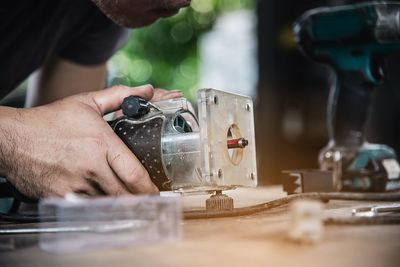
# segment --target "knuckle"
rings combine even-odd
[[[95,178],[99,177],[100,173],[98,169],[98,162],[96,159],[92,158],[93,159],[83,161],[80,163],[79,163],[77,172],[75,173],[76,175],[85,179],[88,179]]]
[[[108,156],[109,154],[108,160],[109,158],[109,163],[110,165],[114,165],[115,162],[121,159],[121,154],[119,153],[109,153]]]
[[[69,186],[68,191],[77,193],[86,191],[88,187],[87,183],[86,183],[80,179],[76,179],[75,181],[71,182],[70,182],[68,186]]]
[[[86,140],[86,144],[89,150],[91,150],[88,152],[94,152],[94,153],[102,151],[104,151],[104,150],[106,146],[106,138],[104,133],[100,133],[93,137],[89,138]]]
[[[146,87],[152,90],[155,90],[154,86],[151,84],[147,84],[142,87]]]
[[[96,178],[98,178],[101,173],[100,172],[98,169],[98,161],[94,160],[83,160],[85,161],[78,162],[76,166],[76,168],[73,172],[73,174],[82,179],[87,179],[85,180]]]
[[[122,85],[115,85],[109,88],[112,90],[122,90],[128,88],[126,86]]]
[[[120,196],[128,194],[127,193],[127,191],[121,188],[117,188],[119,189],[116,189],[114,193],[116,196]]]
[[[91,92],[83,92],[77,95],[80,96],[80,97],[85,99],[90,98],[92,97],[93,93]]]
[[[69,191],[74,193],[88,195],[96,195],[96,191],[87,184],[82,182],[83,183],[74,184],[70,186],[70,190]]]
[[[142,182],[147,180],[150,179],[149,175],[146,170],[140,167],[135,167],[137,168],[132,168],[126,173],[128,174],[127,179],[127,183],[131,185],[135,185]]]
[[[89,179],[93,178],[98,177],[98,172],[95,166],[96,165],[92,163],[94,162],[89,162],[84,165],[82,171],[84,179],[85,178]]]
[[[77,94],[70,97],[70,98],[78,101],[83,103],[87,103],[89,99],[93,98],[92,97],[92,93],[90,92],[84,92]]]

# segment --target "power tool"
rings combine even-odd
[[[308,188],[315,190],[326,187],[324,191],[359,191],[372,192],[400,189],[400,167],[394,150],[386,145],[378,144],[371,144],[366,141],[365,127],[373,90],[384,83],[385,75],[388,71],[385,67],[385,58],[400,51],[400,2],[368,2],[359,4],[333,7],[327,7],[312,9],[301,16],[294,24],[294,35],[298,46],[305,55],[315,61],[330,65],[336,73],[336,81],[332,84],[328,105],[328,121],[329,143],[320,153],[319,157],[320,171],[294,171],[286,172],[286,176],[291,176],[292,183],[286,188],[290,191]],[[318,176],[325,178],[326,184],[321,180],[314,186],[310,184],[318,180]],[[292,184],[296,180],[297,185]]]
[[[195,114],[194,110],[189,101],[184,98],[173,99],[153,103],[134,96],[125,98],[121,107],[125,115],[110,123],[115,132],[131,150],[141,162],[148,172],[154,184],[162,191],[173,191],[188,194],[205,192],[210,193],[233,189],[239,186],[257,186],[257,175],[254,124],[253,105],[252,98],[213,89],[200,89],[198,93],[198,118]]]

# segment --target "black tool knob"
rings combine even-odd
[[[139,118],[149,113],[150,112],[150,108],[149,103],[145,100],[139,97],[135,96],[129,96],[124,99],[122,104],[121,107],[122,110],[124,115],[131,118]]]

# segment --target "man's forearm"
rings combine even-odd
[[[6,177],[11,172],[14,167],[10,161],[12,154],[15,149],[15,133],[11,130],[11,126],[14,120],[18,121],[18,113],[17,109],[8,107],[4,107],[0,106],[0,177]]]

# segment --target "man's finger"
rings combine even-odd
[[[131,95],[138,96],[142,97],[142,98],[150,101],[154,94],[154,90],[153,86],[149,85],[145,85],[143,86],[137,87],[115,86],[111,88],[100,91],[95,92],[90,94],[92,97],[95,105],[101,115],[108,113],[119,109],[123,101],[123,99]]]
[[[103,164],[99,164],[99,166],[104,166],[104,168],[99,172],[101,177],[97,177],[96,181],[97,180],[102,191],[108,195],[115,195],[113,196],[126,195],[131,194],[131,193],[113,171],[110,167],[108,163]]]
[[[150,100],[153,102],[177,98],[179,98],[183,96],[182,92],[179,90],[168,90],[157,88],[155,88],[153,98]],[[113,118],[113,120],[118,118],[124,115],[121,109],[117,109],[119,110],[116,110],[112,118]]]
[[[112,120],[114,120],[118,118],[123,116],[124,115],[122,109],[118,109],[120,110],[115,111],[112,117]]]
[[[179,90],[168,90],[157,88],[155,89],[154,90],[154,94],[152,99],[151,100],[155,102],[156,101],[166,100],[168,99],[179,98],[183,96],[182,92]]]
[[[153,184],[146,170],[139,161],[136,157],[122,141],[116,137],[109,141],[110,145],[107,152],[107,160],[109,165],[115,173],[128,189],[131,193],[157,193],[158,191],[157,187]]]

